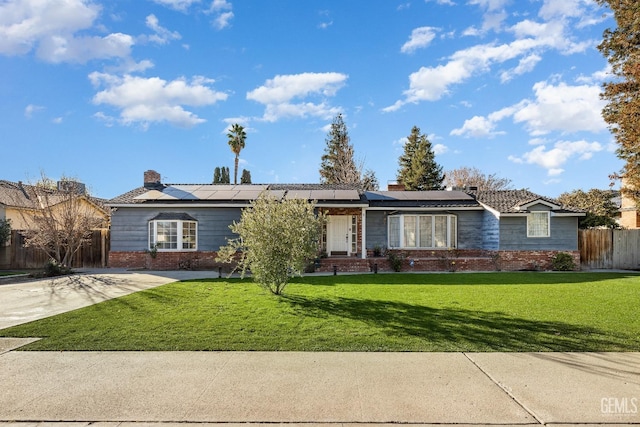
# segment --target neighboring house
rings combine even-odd
[[[620,218],[618,222],[621,227],[627,229],[635,229],[640,228],[640,213],[637,206],[636,202],[623,191],[621,191],[620,208]],[[626,184],[625,180],[623,178],[622,183],[622,187],[624,188]]]
[[[103,219],[103,227],[107,229],[110,216],[108,208],[104,204],[105,200],[87,195],[83,184],[69,181],[57,182],[58,189],[48,189],[43,198],[43,190],[32,185],[25,184],[21,182],[15,182],[0,180],[0,219],[10,219],[12,230],[24,230],[29,229],[34,212],[42,209],[46,205],[52,205],[54,210],[65,200],[65,190],[59,187],[64,185],[73,184],[79,193],[84,207],[97,217]]]
[[[299,198],[316,201],[317,207],[327,215],[328,221],[321,238],[322,270],[367,271],[372,268],[389,269],[388,259],[376,256],[381,251],[393,251],[405,257],[405,269],[424,270],[496,270],[549,269],[552,256],[559,252],[571,253],[579,266],[578,235],[578,219],[585,213],[566,209],[553,200],[524,190],[473,193],[469,191],[385,191],[363,192],[353,188],[312,184],[282,185],[163,184],[157,171],[147,171],[144,175],[144,185],[107,202],[112,209],[110,266],[115,267],[164,269],[187,268],[214,268],[218,266],[215,260],[218,249],[234,236],[228,227],[231,223],[240,219],[242,209],[248,207],[264,190],[278,198]]]
[[[80,193],[81,212],[86,212],[102,221],[101,228],[106,230],[109,226],[110,214],[109,210],[104,204],[104,200],[87,195],[83,184],[69,181],[62,181],[57,184],[58,188],[44,190],[40,187],[24,184],[20,182],[15,182],[0,180],[0,219],[10,220],[11,229],[19,231],[30,230],[33,226],[33,220],[35,213],[40,211],[47,206],[51,206],[51,211],[55,212],[59,209],[63,209],[64,202],[68,197],[68,190],[59,186],[73,185],[73,190]],[[30,265],[31,261],[17,260],[16,255],[17,246],[0,248],[0,267],[25,268],[40,267],[39,261],[34,261],[37,265]],[[20,242],[9,241],[6,246],[14,245],[21,246]]]

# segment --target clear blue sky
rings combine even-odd
[[[0,0],[0,137],[2,141],[0,179],[35,181],[43,170],[48,177],[72,176],[86,183],[95,196],[110,198],[141,185],[144,170],[155,169],[170,183],[210,183],[215,166],[233,166],[233,156],[227,144],[226,128],[237,121],[248,129],[246,147],[241,154],[241,168],[250,169],[254,183],[318,183],[318,170],[331,118],[342,112],[358,159],[375,172],[383,188],[395,177],[404,139],[416,124],[434,144],[437,162],[446,170],[470,165],[512,180],[514,186],[552,197],[575,189],[608,188],[608,176],[623,166],[615,154],[616,144],[601,117],[600,88],[608,66],[596,48],[604,29],[615,25],[609,12],[588,0],[257,0]]]

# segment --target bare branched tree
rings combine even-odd
[[[83,243],[90,239],[93,230],[106,227],[108,215],[105,209],[99,205],[85,193],[84,185],[72,180],[63,178],[57,185],[52,185],[52,181],[43,176],[40,182],[33,185],[20,185],[19,191],[14,194],[23,200],[16,200],[16,206],[22,207],[19,211],[22,222],[21,233],[25,239],[25,245],[41,249],[52,259],[64,267],[70,267],[74,256],[80,249]]]
[[[476,187],[478,191],[488,191],[507,190],[512,189],[511,179],[498,177],[497,174],[486,174],[477,168],[475,167],[463,167],[445,172],[444,183],[446,187],[463,188],[472,187]]]

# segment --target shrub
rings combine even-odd
[[[308,261],[316,256],[320,237],[325,217],[315,212],[315,203],[304,200],[290,199],[280,200],[264,192],[249,208],[243,210],[240,222],[234,222],[229,229],[238,235],[237,239],[229,240],[227,245],[220,248],[216,262],[232,262],[240,257],[238,267],[243,275],[250,270],[255,281],[276,295],[280,295],[287,284],[291,275],[300,275],[308,265]]]
[[[404,254],[398,253],[392,251],[388,251],[387,258],[391,267],[393,271],[398,272],[399,272],[403,269],[402,268],[405,258]]]
[[[576,266],[572,256],[568,253],[560,252],[553,256],[551,261],[552,265],[552,269],[555,271],[570,271],[575,270]]]
[[[47,277],[52,277],[57,276],[66,275],[71,273],[71,268],[63,265],[54,259],[52,258],[45,263],[44,270],[44,275]]]

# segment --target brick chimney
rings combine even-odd
[[[398,181],[389,181],[387,187],[387,191],[406,191],[405,185]]]
[[[156,188],[162,186],[161,181],[161,175],[157,172],[154,170],[148,170],[144,172],[144,187],[147,188]]]

